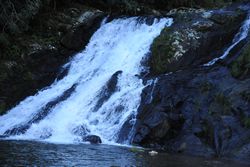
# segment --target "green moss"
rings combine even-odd
[[[0,46],[4,47],[4,48],[9,46],[10,44],[10,43],[9,39],[8,34],[4,33],[0,33]]]
[[[152,52],[150,63],[152,73],[157,74],[161,74],[167,72],[167,64],[172,60],[170,60],[174,54],[175,52],[172,46],[172,42],[170,30],[169,28],[165,28],[161,33],[154,41],[151,47],[151,54]]]
[[[243,77],[249,73],[250,71],[250,44],[248,44],[248,45],[243,51],[241,54],[230,66],[232,76],[238,78]]]
[[[230,115],[231,113],[231,104],[228,98],[222,93],[218,93],[215,97],[215,102],[221,106],[223,111],[222,110],[222,114],[226,115]]]
[[[7,55],[12,57],[15,56],[19,56],[22,52],[21,48],[20,47],[16,45],[12,45],[9,49],[8,48]]]
[[[135,14],[137,13],[137,9],[139,6],[139,5],[136,1],[132,0],[125,0],[121,1],[125,4],[125,7],[126,13],[130,13]]]
[[[250,118],[246,117],[244,118],[243,119],[243,123],[244,127],[249,128],[250,128]]]
[[[131,147],[130,150],[132,152],[136,152],[134,153],[139,152],[144,152],[144,149],[143,148],[135,147]]]
[[[213,84],[209,82],[205,82],[203,83],[202,83],[200,87],[200,91],[203,93],[206,93],[213,89]]]
[[[198,112],[202,111],[202,105],[200,100],[196,99],[195,98],[194,105],[194,109],[197,113]]]
[[[6,110],[6,106],[5,103],[1,102],[0,103],[0,115],[4,114]]]

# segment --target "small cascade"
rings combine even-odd
[[[247,17],[246,20],[245,20],[240,28],[239,32],[236,34],[233,40],[231,45],[224,51],[223,55],[217,58],[216,58],[205,64],[202,66],[210,66],[214,64],[219,60],[221,60],[225,59],[234,48],[236,46],[243,40],[248,36],[250,25],[250,12],[249,12]]]
[[[142,90],[145,86],[139,76],[145,69],[141,64],[145,60],[151,44],[155,38],[159,35],[163,28],[172,24],[172,19],[165,18],[155,19],[149,24],[146,18],[133,17],[129,18],[117,19],[107,23],[104,21],[102,25],[92,37],[85,50],[75,55],[73,59],[64,66],[68,68],[67,75],[61,79],[56,81],[46,89],[39,91],[36,95],[28,97],[6,114],[0,117],[0,135],[4,135],[11,139],[36,140],[64,143],[72,143],[80,141],[84,137],[90,135],[95,135],[100,137],[103,143],[110,144],[115,144],[118,140],[119,132],[123,124],[130,118],[135,118],[140,103]]]

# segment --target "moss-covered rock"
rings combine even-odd
[[[245,13],[237,9],[229,10],[215,10],[211,11],[199,10],[184,8],[177,10],[173,10],[168,13],[168,16],[174,17],[174,24],[170,27],[164,29],[161,33],[154,41],[151,47],[151,51],[150,66],[152,74],[159,74],[177,71],[182,69],[191,68],[195,66],[203,64],[223,53],[224,47],[230,43],[232,39],[238,30],[241,24],[245,17]]]
[[[65,47],[59,42],[67,33],[72,31],[76,27],[80,25],[79,31],[83,31],[79,39],[83,36],[85,41],[88,41],[94,29],[98,28],[98,20],[94,26],[91,21],[86,21],[90,18],[82,18],[83,13],[94,11],[92,8],[76,3],[61,2],[57,0],[48,0],[42,2],[42,6],[40,6],[38,11],[33,11],[32,4],[27,4],[31,7],[26,12],[33,16],[29,16],[25,17],[20,15],[20,17],[27,21],[28,29],[23,29],[18,32],[11,32],[6,29],[0,33],[0,114],[2,114],[22,100],[26,97],[34,94],[39,90],[51,84],[56,78],[62,65],[68,61],[68,58],[76,51]],[[26,8],[26,2],[23,9],[16,12],[25,12]],[[88,22],[88,26],[81,25],[83,21]],[[82,49],[86,43],[81,43],[81,46],[77,49]],[[19,5],[19,2],[15,0],[10,0],[9,2],[15,2]],[[15,6],[15,10],[18,7],[23,7],[22,6]],[[0,9],[2,4],[0,1]],[[31,9],[33,13],[29,13]],[[100,17],[99,22],[102,22]],[[35,3],[35,1],[29,3]],[[1,19],[1,13],[0,15],[0,21]],[[2,23],[1,21],[0,28]]]
[[[174,8],[185,7],[206,8],[216,8],[221,7],[232,4],[234,2],[242,2],[245,0],[166,0],[149,0],[151,1],[145,0],[94,0],[96,1],[90,0],[80,0],[81,2],[95,7],[106,11],[114,13],[127,14],[150,14],[154,10],[166,11]]]
[[[248,43],[243,50],[238,58],[235,61],[234,60],[230,66],[231,72],[232,75],[237,78],[243,78],[250,74],[250,44]]]

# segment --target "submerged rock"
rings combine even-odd
[[[83,136],[82,141],[86,142],[86,141],[91,143],[92,144],[101,144],[102,142],[101,138],[99,136],[95,135],[89,135],[84,137]]]

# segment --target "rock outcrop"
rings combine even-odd
[[[87,4],[108,12],[113,13],[132,15],[152,14],[161,13],[162,11],[166,11],[170,10],[174,8],[184,7],[205,8],[216,8],[231,4],[234,2],[244,2],[244,0],[235,0],[231,1],[225,0],[212,0],[214,1],[208,0],[159,0],[149,0],[151,1],[145,0],[94,0],[96,1],[88,0],[80,0],[78,1],[84,4]]]
[[[219,7],[236,1],[217,0],[213,1],[193,0],[148,1],[144,0],[94,0],[73,0],[61,1],[57,0],[39,1],[34,1],[33,8],[28,8],[30,4],[21,4],[16,0],[12,0],[14,5],[19,3],[21,8],[15,8],[20,17],[26,8],[32,11],[23,21],[17,20],[13,22],[7,22],[0,17],[0,27],[5,29],[0,34],[0,115],[27,96],[35,94],[38,90],[52,83],[56,78],[60,78],[66,74],[68,70],[60,71],[62,65],[76,52],[84,48],[92,34],[99,26],[105,14],[100,9],[112,14],[111,18],[123,15],[150,15],[160,17],[174,17],[174,25],[164,29],[159,37],[155,39],[151,47],[151,57],[148,64],[150,68],[150,74],[143,78],[145,82],[151,79],[153,84],[146,87],[143,91],[141,104],[138,112],[136,126],[132,127],[129,120],[125,123],[119,136],[119,142],[127,140],[131,128],[136,131],[131,142],[138,145],[170,151],[209,156],[222,156],[249,161],[250,151],[250,65],[250,46],[249,39],[244,40],[234,49],[229,58],[218,63],[213,66],[205,67],[201,65],[222,54],[223,50],[228,46],[245,18],[247,14],[235,6],[222,9],[204,10],[199,7]],[[4,137],[13,134],[23,134],[32,123],[36,123],[49,114],[48,108],[53,107],[58,101],[62,101],[74,91],[74,86],[59,97],[47,105],[38,117],[34,117],[31,121],[23,125],[20,129],[14,128],[6,132]],[[112,77],[104,91],[100,93],[101,99],[96,107],[101,107],[107,98],[111,96],[116,87],[117,78],[121,71],[117,71]],[[90,132],[85,126],[73,128],[72,133],[91,143],[98,144],[102,142],[99,136],[91,135],[87,136]],[[0,2],[0,8],[9,7]],[[46,138],[50,136],[49,132],[41,138]]]
[[[160,36],[155,39],[151,47],[152,55],[150,59],[150,66],[152,75],[167,73],[189,68],[193,68],[195,66],[205,64],[205,63],[223,53],[223,49],[231,42],[234,36],[238,31],[240,26],[246,15],[243,11],[237,10],[212,10],[208,11],[202,10],[189,9],[183,8],[185,9],[174,10],[169,12],[169,16],[174,18],[174,23],[171,27],[165,28],[162,32]]]
[[[21,29],[16,32],[11,32],[7,29],[0,33],[0,111],[0,115],[15,105],[26,97],[34,94],[39,90],[49,85],[58,77],[64,76],[67,71],[62,71],[61,66],[67,62],[77,51],[79,51],[85,47],[93,33],[98,29],[105,14],[101,11],[76,3],[53,1],[48,1],[48,3],[34,4],[37,10],[32,13],[32,16],[26,18],[27,29]],[[23,8],[22,12],[29,12],[30,8]],[[18,4],[20,3],[14,0],[12,5]]]
[[[86,143],[86,141],[91,143],[92,144],[101,144],[102,142],[100,137],[96,135],[89,135],[84,137],[83,136],[82,141],[85,141]]]
[[[163,31],[161,35],[155,42],[162,38],[164,39],[156,50],[152,50],[152,56],[157,52],[163,57],[169,54],[169,60],[165,62],[161,60],[157,62],[151,60],[151,65],[155,66],[162,63],[167,63],[159,69],[150,66],[153,74],[144,79],[146,80],[151,79],[155,81],[143,90],[142,97],[142,101],[138,111],[135,135],[133,139],[133,143],[152,148],[197,155],[224,157],[243,160],[250,162],[246,158],[250,156],[249,146],[250,132],[250,97],[249,48],[249,38],[245,39],[230,52],[227,58],[211,66],[202,66],[203,63],[212,59],[214,54],[219,55],[223,52],[223,48],[227,47],[239,28],[236,22],[244,18],[244,14],[237,14],[237,12],[227,11],[222,12],[212,11],[208,13],[204,12],[202,20],[197,20],[197,23],[192,23],[191,16],[188,27],[193,29],[198,35],[191,36],[191,39],[183,38],[177,42],[178,38],[172,41],[167,38],[162,37],[162,35],[174,34],[181,34],[180,37],[184,34],[189,34],[189,30],[186,26],[186,21],[182,24],[173,25],[173,27]],[[180,46],[173,51],[170,47],[175,46],[175,42]],[[180,54],[180,59],[175,59],[176,51]],[[235,15],[236,23],[232,22]],[[204,39],[198,38],[200,34]],[[223,24],[227,25],[223,29]],[[198,48],[194,46],[198,43]]]

